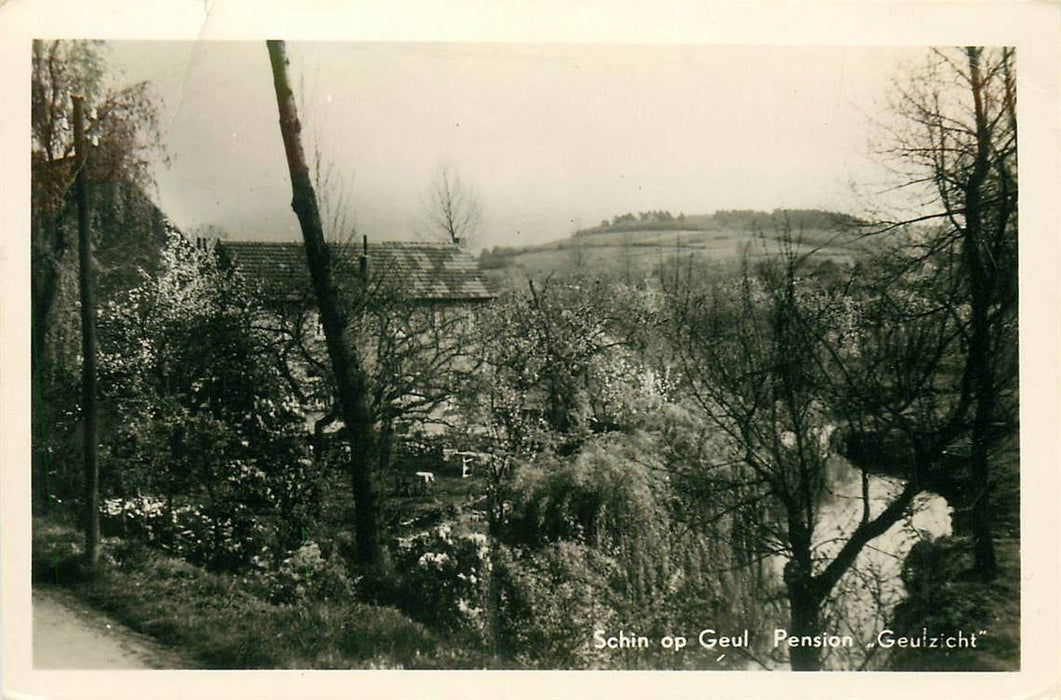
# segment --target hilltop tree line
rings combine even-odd
[[[690,229],[697,230],[734,229],[751,232],[774,232],[786,225],[797,231],[804,229],[827,230],[858,230],[870,223],[845,213],[813,209],[776,209],[771,212],[745,209],[741,210],[717,210],[711,215],[686,216],[684,211],[675,216],[668,211],[658,210],[634,213],[630,212],[604,220],[596,227],[575,231],[575,237],[597,233],[616,232],[639,230],[655,230]]]
[[[713,223],[723,227],[754,231],[770,231],[779,229],[783,225],[789,226],[795,230],[806,229],[832,230],[837,229],[854,229],[868,223],[848,214],[824,210],[810,209],[776,209],[771,212],[748,210],[717,210],[713,216]]]
[[[637,214],[629,213],[614,216],[610,222],[607,220],[602,220],[601,227],[616,226],[626,223],[649,223],[679,221],[684,221],[685,217],[683,212],[676,217],[668,211],[660,210],[638,212]]]

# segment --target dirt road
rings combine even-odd
[[[65,590],[37,586],[33,592],[33,660],[35,668],[44,669],[160,669],[189,668],[191,664],[152,640],[127,628],[112,618],[83,604]]]

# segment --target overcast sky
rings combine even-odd
[[[864,204],[850,186],[880,183],[880,160],[871,147],[892,81],[926,52],[922,49],[851,48],[462,44],[289,43],[292,78],[302,106],[307,137],[318,133],[321,152],[343,178],[359,232],[378,240],[417,238],[425,190],[440,162],[451,164],[476,191],[484,213],[480,245],[521,245],[553,240],[622,212],[655,209],[707,214],[718,209],[830,208],[857,214]],[[266,50],[264,42],[111,42],[110,63],[122,70],[122,82],[149,80],[163,101],[164,136],[172,164],[156,169],[162,210],[185,230],[209,223],[225,229],[233,239],[294,239],[298,237]]]

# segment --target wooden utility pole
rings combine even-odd
[[[98,446],[97,441],[95,305],[93,285],[92,254],[87,176],[88,148],[85,138],[83,96],[73,96],[74,137],[77,173],[76,182],[76,198],[78,211],[80,312],[82,337],[82,410],[83,437],[85,560],[88,567],[93,570],[98,565],[100,540]]]
[[[286,50],[284,41],[271,40],[266,42],[271,62],[281,130],[293,189],[292,206],[300,222],[308,264],[338,392],[338,400],[351,450],[351,472],[355,505],[355,532],[358,561],[365,565],[376,565],[382,560],[374,468],[377,456],[374,420],[368,405],[366,379],[352,343],[347,342],[347,325],[331,274],[330,252],[325,242],[318,206],[301,140],[301,129],[293,93],[288,79]]]

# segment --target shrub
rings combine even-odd
[[[487,547],[486,536],[478,533],[456,534],[452,525],[442,524],[436,528],[399,540],[394,559],[399,580],[398,602],[400,607],[413,618],[435,628],[450,631],[469,631],[480,637],[485,629],[485,577],[488,572]]]
[[[254,560],[260,568],[259,581],[264,589],[265,596],[273,603],[294,603],[308,598],[322,602],[333,601],[340,602],[353,600],[357,595],[357,581],[349,576],[345,563],[337,556],[323,557],[319,546],[315,542],[309,541],[284,559],[278,569],[270,570],[266,562],[259,557]]]
[[[522,666],[549,668],[581,668],[606,665],[607,661],[591,644],[593,629],[610,629],[615,606],[608,580],[615,574],[615,562],[591,548],[572,542],[558,542],[537,551],[502,548],[499,553],[496,585],[500,595],[498,617],[499,633],[504,656]]]
[[[246,505],[232,503],[226,512],[214,507],[212,515],[200,506],[191,504],[169,507],[161,499],[145,496],[138,496],[128,500],[108,499],[101,504],[101,514],[104,531],[114,533],[118,532],[185,559],[196,565],[205,565],[218,570],[237,570],[245,567],[257,555],[268,550],[270,539],[266,530]]]
[[[307,453],[304,414],[280,365],[271,336],[257,325],[258,302],[243,279],[221,268],[213,257],[196,249],[175,232],[163,250],[160,271],[100,311],[100,401],[105,413],[114,422],[101,447],[102,492],[121,497],[136,494],[168,495],[165,501],[134,498],[131,512],[121,505],[122,526],[155,545],[217,570],[240,570],[267,547],[276,554],[297,547],[302,541],[302,529],[315,520],[317,475]],[[194,503],[181,509],[175,504]]]
[[[1020,648],[1020,627],[1019,552],[1013,541],[998,540],[1000,564],[1005,574],[990,582],[979,581],[973,574],[972,546],[970,539],[954,536],[916,544],[909,552],[903,566],[902,580],[907,590],[907,599],[895,607],[890,626],[897,633],[917,637],[925,628],[930,635],[955,634],[960,630],[967,634],[984,629],[976,649],[926,649],[922,648],[894,649],[888,661],[888,669],[902,671],[1011,670],[1019,666]]]

